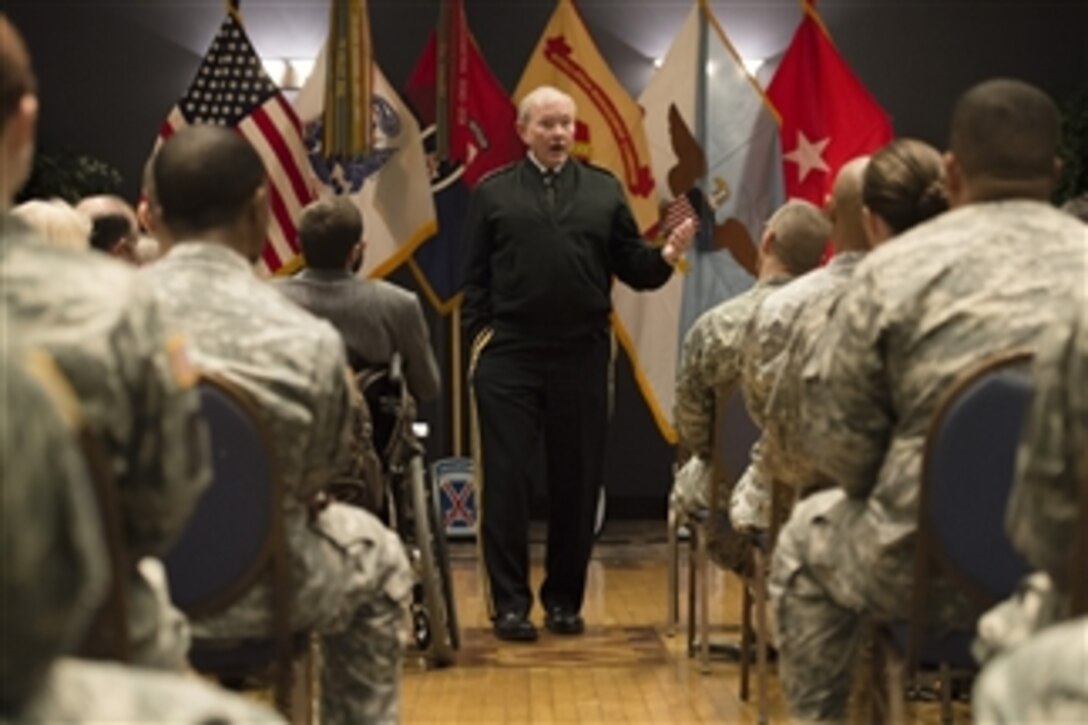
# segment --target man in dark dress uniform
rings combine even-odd
[[[585,629],[581,614],[598,490],[601,484],[607,417],[607,377],[611,346],[609,329],[610,295],[613,274],[635,289],[653,289],[665,284],[696,231],[690,220],[674,228],[663,247],[652,247],[642,238],[618,180],[607,171],[569,158],[576,112],[572,98],[553,87],[540,87],[528,94],[519,107],[518,132],[528,148],[527,158],[494,173],[475,188],[465,226],[466,258],[463,318],[472,353],[469,375],[475,402],[475,452],[486,597],[497,638],[530,642],[538,635],[528,616],[533,599],[529,584],[528,522],[531,493],[528,474],[541,434],[544,438],[549,502],[546,577],[540,592],[547,628],[555,634],[579,634]]]

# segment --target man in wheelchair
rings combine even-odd
[[[334,498],[368,509],[394,528],[404,541],[419,580],[413,606],[417,645],[437,664],[448,664],[457,637],[445,542],[431,486],[427,478],[423,447],[411,430],[416,418],[416,402],[436,398],[440,388],[439,370],[417,295],[383,280],[356,278],[363,261],[363,220],[358,208],[346,198],[318,200],[305,208],[299,222],[299,239],[307,266],[296,276],[272,282],[281,293],[314,315],[329,321],[342,337],[354,375],[353,436],[349,466],[329,488]]]
[[[413,293],[383,280],[358,278],[355,274],[361,267],[363,256],[363,222],[359,209],[349,200],[338,197],[314,202],[305,208],[299,222],[299,240],[307,266],[294,277],[274,280],[273,285],[291,300],[316,316],[330,322],[343,338],[351,367],[356,371],[388,367],[398,353],[408,391],[416,401],[426,402],[437,397],[440,389],[439,371],[418,297]]]
[[[424,447],[412,428],[416,418],[416,404],[403,373],[399,354],[395,353],[389,366],[366,368],[354,374],[355,386],[361,404],[356,414],[356,449],[360,453],[351,460],[353,468],[330,487],[331,495],[341,501],[363,506],[383,519],[402,538],[417,578],[411,607],[415,645],[433,665],[444,666],[453,662],[453,651],[460,645],[445,536],[433,483],[426,472]]]

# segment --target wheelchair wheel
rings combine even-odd
[[[421,456],[411,456],[408,466],[405,482],[409,488],[416,548],[418,552],[419,574],[422,591],[422,611],[417,612],[416,620],[417,640],[425,644],[425,655],[435,665],[440,667],[452,664],[454,649],[450,615],[452,609],[452,597],[448,600],[443,582],[443,565],[448,576],[448,558],[443,562],[439,550],[438,539],[442,539],[444,545],[444,531],[435,526],[436,521],[432,499],[427,489],[424,468]],[[425,628],[425,633],[421,633],[421,628]]]
[[[454,650],[460,650],[459,621],[453,587],[448,544],[443,520],[441,514],[441,504],[438,491],[432,478],[425,478],[431,499],[430,515],[432,531],[437,532],[434,537],[437,563],[438,563],[446,605],[447,618],[451,645]]]

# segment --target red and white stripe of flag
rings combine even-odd
[[[276,94],[245,117],[235,130],[247,139],[263,160],[268,177],[271,218],[260,265],[267,274],[274,274],[286,265],[291,265],[299,255],[296,222],[305,206],[316,198],[312,186],[309,160],[303,146],[301,124],[293,109],[280,94]],[[162,125],[156,147],[177,131],[189,124],[175,105]]]

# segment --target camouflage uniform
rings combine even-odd
[[[344,346],[335,330],[289,301],[255,276],[250,266],[237,252],[217,244],[190,242],[176,245],[165,257],[143,271],[171,319],[186,333],[193,345],[195,362],[202,368],[219,373],[251,394],[263,412],[274,441],[287,493],[284,504],[288,544],[292,554],[293,623],[296,628],[315,627],[323,633],[323,716],[331,723],[388,722],[397,720],[400,669],[404,640],[403,616],[414,580],[399,538],[376,518],[357,507],[334,503],[312,517],[307,508],[338,470],[347,446],[349,407]],[[255,587],[224,612],[192,623],[195,638],[223,639],[268,636],[272,619],[265,585]]]
[[[19,221],[7,215],[0,217],[0,293],[5,324],[19,343],[47,349],[74,389],[84,413],[105,444],[120,494],[126,543],[131,561],[129,602],[130,648],[134,661],[147,665],[183,669],[188,640],[175,609],[163,610],[151,584],[139,574],[135,564],[142,557],[162,554],[179,534],[209,479],[207,441],[181,338],[169,338],[157,305],[132,268],[101,255],[63,249],[45,243]],[[166,642],[171,632],[182,636]]]
[[[676,383],[675,423],[681,442],[692,454],[710,460],[714,423],[715,394],[738,383],[741,374],[742,348],[748,322],[760,302],[773,291],[787,282],[787,278],[776,278],[760,282],[745,292],[724,302],[702,314],[693,324],[683,342],[681,362]]]
[[[1029,641],[998,658],[986,667],[976,682],[972,699],[972,716],[979,725],[1026,723],[1083,723],[1088,721],[1088,617],[1082,617],[1048,628]]]
[[[1008,501],[1006,525],[1011,540],[1031,563],[1043,570],[1027,578],[1015,596],[993,608],[980,621],[976,650],[983,655],[1006,650],[1006,655],[988,663],[975,693],[976,703],[989,722],[1009,722],[1023,718],[1078,721],[1088,720],[1088,682],[1083,675],[1088,669],[1088,618],[1081,618],[1078,624],[1058,625],[1059,636],[1049,626],[1068,617],[1069,608],[1071,552],[1075,551],[1076,527],[1079,521],[1078,478],[1088,474],[1083,442],[1088,441],[1088,300],[1083,289],[1069,306],[1066,324],[1054,325],[1036,360],[1034,400],[1019,450],[1018,478]],[[1080,673],[1068,679],[1066,673]]]
[[[145,669],[58,657],[80,640],[105,592],[108,570],[96,506],[82,456],[74,444],[73,425],[80,408],[52,363],[36,355],[27,369],[10,359],[5,347],[0,362],[0,472],[2,503],[0,509],[0,545],[5,562],[0,571],[0,625],[5,654],[0,660],[0,722],[207,722],[214,718],[235,722],[283,722],[273,711],[194,679]]]
[[[736,528],[765,528],[769,525],[770,481],[774,480],[799,488],[815,484],[814,479],[800,450],[802,429],[799,390],[803,360],[826,326],[831,311],[865,253],[853,251],[838,253],[827,266],[810,272],[765,298],[751,320],[744,350],[742,384],[749,410],[762,429],[758,462],[754,461],[734,490],[730,506],[730,517]]]
[[[1033,404],[1018,453],[1018,478],[1010,495],[1006,516],[1006,529],[1013,544],[1036,567],[1048,573],[1059,591],[1068,592],[1070,581],[1069,552],[1073,550],[1079,513],[1078,476],[1087,475],[1084,445],[1088,437],[1088,290],[1083,286],[1071,306],[1067,324],[1054,326],[1037,359],[1034,372],[1035,388]]]
[[[15,359],[4,337],[0,369],[0,546],[2,552],[0,614],[3,654],[0,658],[0,711],[6,714],[18,711],[30,694],[39,686],[53,658],[77,646],[94,613],[96,604],[105,596],[108,571],[99,518],[92,514],[97,508],[82,456],[74,443],[73,429],[79,407],[60,386],[53,386],[69,397],[50,397],[42,383],[49,374],[60,377],[47,361],[35,360],[33,369],[25,368],[22,360]]]
[[[741,354],[748,321],[762,300],[789,280],[785,276],[759,282],[747,291],[722,303],[701,315],[685,336],[680,367],[677,375],[674,417],[681,443],[709,469],[712,451],[716,396],[739,382],[741,371]],[[710,491],[700,489],[709,482],[718,487],[718,501],[728,502],[732,482],[711,481],[712,475],[679,475],[670,494],[670,505],[682,515],[690,515],[709,507]],[[712,556],[719,565],[735,568],[746,560],[745,548],[723,522],[711,534],[709,543]],[[689,468],[686,473],[699,473]]]
[[[1085,284],[1088,246],[1083,225],[1047,205],[1029,200],[974,204],[948,213],[875,250],[861,263],[804,375],[804,396],[811,401],[807,423],[809,453],[820,473],[842,487],[804,499],[796,508],[776,547],[771,581],[784,686],[795,716],[814,719],[843,718],[863,614],[885,620],[906,617],[912,581],[919,473],[924,435],[938,399],[967,367],[992,354],[1018,347],[1035,347],[1051,321],[1055,304]],[[966,623],[972,613],[938,581],[934,595],[934,616],[945,624]]]

